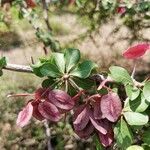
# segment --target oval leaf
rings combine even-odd
[[[39,104],[38,109],[42,116],[46,119],[56,122],[60,120],[61,119],[61,115],[56,106],[49,102],[45,101],[43,102],[42,102]]]
[[[129,147],[125,150],[144,150],[144,148],[138,145],[133,145]]]
[[[30,101],[23,109],[20,113],[19,111],[18,117],[16,122],[18,126],[23,127],[28,124],[28,123],[32,116],[33,111],[33,107]]]
[[[90,116],[90,118],[91,122],[96,129],[103,134],[107,134],[108,127],[106,119],[105,121],[101,120],[96,120],[93,115],[91,111]]]
[[[64,73],[65,71],[65,63],[64,54],[62,53],[52,53],[52,58],[56,66],[57,66],[61,73]]]
[[[53,65],[55,64],[48,63],[43,64],[40,68],[40,71],[43,76],[48,76],[56,78],[57,77],[61,77],[62,74],[57,67],[58,66]]]
[[[149,104],[149,101],[148,103],[143,95],[142,93],[135,101],[129,101],[129,105],[132,111],[137,112],[143,112],[148,108]]]
[[[56,106],[61,109],[65,110],[69,110],[73,108],[74,104],[74,102],[70,96],[65,92],[61,90],[53,90],[49,92],[48,100]]]
[[[80,131],[84,129],[88,123],[90,119],[89,118],[89,107],[85,105],[83,106],[82,104],[80,108],[79,106],[75,112],[74,116],[73,123],[75,130]]]
[[[150,44],[148,43],[141,43],[143,44],[138,44],[127,49],[123,54],[124,57],[128,59],[133,59],[138,58],[144,55],[147,50],[150,49]]]
[[[144,96],[146,99],[146,100],[150,102],[150,82],[146,82],[144,86],[143,91]]]
[[[117,146],[120,148],[124,147],[124,149],[125,149],[132,144],[133,140],[133,136],[131,131],[127,124],[123,119],[121,116],[121,120],[118,121],[118,122],[115,126],[114,130],[115,138],[117,142]]]
[[[135,88],[131,85],[126,85],[125,88],[127,96],[131,99],[129,100],[134,100],[138,97],[140,93],[140,89],[139,89],[135,87]]]
[[[144,125],[148,123],[149,118],[148,115],[136,112],[124,112],[124,116],[129,125],[140,125],[138,126],[143,125]]]
[[[33,110],[33,117],[37,118],[36,119],[41,121],[45,119],[41,114],[38,109],[39,102],[38,101],[34,101],[32,102]]]
[[[105,135],[99,132],[98,133],[99,138],[101,142],[104,147],[107,147],[111,145],[114,139],[114,136],[112,128],[110,131],[109,129],[109,132]]]
[[[88,139],[93,132],[94,132],[94,128],[92,124],[89,122],[85,128],[83,130],[79,131],[75,130],[75,132],[79,137],[84,139]]]
[[[132,79],[127,71],[127,70],[124,69],[124,68],[116,66],[113,66],[109,68],[111,74],[110,75],[113,79],[114,80],[117,82],[122,82],[120,83],[126,84],[131,83],[132,84],[133,83]]]
[[[101,119],[102,118],[102,114],[100,104],[100,100],[97,100],[94,104],[93,108],[94,110],[94,118],[97,119]]]
[[[101,100],[101,109],[103,117],[108,119],[108,120],[112,122],[116,122],[119,117],[121,114],[122,110],[122,106],[119,96],[115,93],[111,93],[113,92],[109,93],[108,94],[103,96]]]
[[[95,68],[97,67],[97,65],[91,61],[89,60],[87,60],[83,62],[76,67],[78,68],[75,68],[75,69],[71,71],[70,75],[75,76],[80,78],[84,78],[84,79],[90,76],[91,71]]]
[[[68,48],[70,49],[66,49],[64,56],[65,57],[66,65],[66,71],[68,72],[79,62],[80,58],[80,51],[78,49],[74,49]]]

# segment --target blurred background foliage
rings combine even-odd
[[[31,64],[31,55],[35,62],[37,58],[44,56],[43,46],[44,48],[45,46],[49,54],[51,50],[60,51],[67,47],[72,47],[79,48],[83,54],[83,56],[93,60],[98,63],[100,72],[105,72],[111,64],[115,64],[123,66],[127,68],[131,71],[134,62],[123,60],[120,53],[129,46],[139,42],[150,42],[150,0],[89,0],[53,0],[48,5],[48,13],[50,25],[52,30],[48,30],[43,17],[43,6],[40,0],[36,1],[38,7],[26,9],[22,7],[22,0],[2,0],[0,10],[0,54],[6,56],[11,63],[24,64]],[[33,119],[31,123],[26,127],[22,129],[16,127],[15,119],[18,113],[24,105],[26,100],[20,99],[11,99],[7,98],[7,94],[18,93],[32,93],[36,88],[40,86],[41,80],[33,75],[8,72],[4,71],[4,75],[0,80],[0,137],[0,150],[28,150],[37,149],[41,150],[46,149],[46,145],[45,130],[42,123]],[[74,134],[71,125],[63,122],[51,126],[52,138],[53,147],[57,150],[72,150],[81,149],[91,150],[96,148],[92,139],[85,141],[81,140]],[[149,75],[150,69],[150,58],[147,54],[138,65],[138,69],[136,74],[136,78],[142,78]],[[125,12],[121,13],[119,12],[118,8],[124,8]]]

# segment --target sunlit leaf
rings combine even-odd
[[[149,118],[148,115],[136,112],[124,112],[124,116],[129,125],[140,125],[138,126],[143,125],[144,125],[148,123]]]
[[[83,62],[76,67],[78,68],[75,68],[75,69],[71,71],[70,75],[75,76],[80,78],[84,78],[84,79],[90,76],[91,71],[95,68],[97,67],[97,65],[91,61],[89,60],[87,60]]]

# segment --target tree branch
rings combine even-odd
[[[29,66],[22,65],[12,64],[7,64],[3,69],[9,70],[12,71],[20,72],[29,73],[33,73],[32,68]]]
[[[48,7],[46,1],[47,0],[42,0],[43,8],[43,14],[45,22],[49,31],[53,31],[52,30],[49,20],[48,13]]]
[[[12,64],[8,64],[4,67],[3,68],[3,69],[13,71],[20,72],[29,73],[33,73],[33,71],[31,67],[30,66],[20,65]],[[93,75],[89,78],[95,81],[100,82],[100,83],[106,79],[106,77],[98,73]],[[144,84],[139,82],[134,79],[133,80],[133,81],[135,85],[135,86],[139,87],[143,87],[144,85]],[[114,82],[112,79],[111,82]]]

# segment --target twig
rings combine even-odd
[[[22,65],[12,64],[7,64],[3,69],[9,70],[12,71],[20,72],[29,73],[33,73],[32,68],[29,66]]]
[[[47,142],[48,150],[53,150],[51,143],[51,135],[49,125],[49,123],[47,119],[45,122],[44,120],[44,125],[46,130]]]
[[[46,24],[49,31],[53,31],[52,30],[49,20],[48,13],[49,10],[47,5],[46,0],[42,0],[43,8],[44,9],[43,12],[43,16]]]
[[[12,64],[8,64],[4,67],[2,68],[7,70],[19,72],[29,73],[33,73],[33,71],[31,67],[30,66],[20,65]],[[106,78],[106,77],[100,74],[95,74],[91,76],[90,79],[95,80],[93,81],[101,82],[105,80]],[[139,82],[134,79],[133,78],[134,85],[138,87],[140,87],[144,86],[144,84]],[[74,87],[80,91],[81,90],[76,84],[73,80],[69,79],[71,81],[71,85],[72,83]],[[111,82],[115,82],[111,79],[110,80]]]

